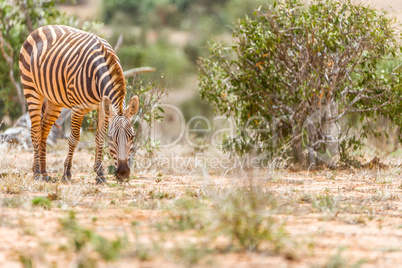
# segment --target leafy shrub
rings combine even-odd
[[[127,90],[127,98],[130,98],[134,95],[138,95],[140,100],[140,109],[134,122],[134,130],[135,134],[134,139],[134,153],[140,148],[145,148],[150,156],[152,153],[159,148],[159,141],[153,141],[151,138],[151,129],[156,122],[160,122],[164,117],[164,111],[160,106],[162,99],[168,95],[168,90],[165,86],[163,77],[161,78],[161,82],[159,85],[155,82],[143,84],[143,82],[140,78],[136,77],[128,87]]]
[[[210,57],[199,59],[199,84],[202,98],[215,104],[220,113],[235,117],[238,128],[237,136],[227,139],[226,150],[234,150],[242,154],[253,151],[275,154],[283,151],[293,157],[295,163],[303,167],[314,167],[320,164],[336,165],[340,154],[343,161],[347,159],[349,149],[359,148],[362,144],[360,140],[370,133],[377,133],[365,123],[361,133],[349,132],[351,115],[358,114],[363,123],[382,114],[401,127],[401,119],[392,115],[399,114],[402,109],[401,94],[401,67],[398,52],[402,50],[392,20],[384,13],[349,0],[316,0],[305,6],[298,0],[282,0],[258,10],[254,16],[239,20],[233,29],[233,46],[225,47],[219,42],[209,42]],[[383,70],[381,63],[386,60],[394,61],[396,68]]]

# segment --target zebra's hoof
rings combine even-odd
[[[72,176],[70,175],[63,175],[62,180],[64,182],[71,182],[72,178]]]
[[[34,174],[34,175],[33,179],[37,181],[42,181],[49,182],[51,181],[51,177],[46,175],[38,174]]]
[[[46,175],[42,175],[41,178],[42,181],[50,182],[51,178],[51,177]]]
[[[96,180],[97,184],[106,184],[107,182],[106,178],[104,177],[97,177]]]

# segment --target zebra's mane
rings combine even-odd
[[[111,57],[110,58],[108,66],[109,66],[109,72],[111,76],[114,81],[113,84],[116,85],[120,85],[119,89],[124,90],[124,94],[125,92],[125,86],[126,86],[122,68],[120,64],[120,62],[117,56],[113,50],[113,53],[110,53],[110,51],[107,51],[107,58]]]
[[[119,91],[118,94],[121,97],[118,109],[118,114],[122,113],[122,111],[124,108],[124,99],[126,92],[126,85],[125,80],[120,62],[116,54],[116,53],[107,41],[101,38],[99,38],[103,47],[105,52],[105,56],[111,78],[113,81],[113,87]]]

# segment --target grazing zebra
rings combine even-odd
[[[116,54],[106,40],[100,38],[95,35],[68,26],[48,25],[37,29],[30,34],[23,45],[19,57],[19,64],[21,80],[28,105],[29,114],[32,122],[31,135],[34,151],[33,173],[35,179],[49,180],[46,168],[46,141],[51,127],[59,116],[63,106],[71,109],[71,134],[68,142],[69,150],[64,166],[63,180],[71,180],[72,157],[80,137],[80,128],[85,114],[94,109],[98,109],[98,126],[95,139],[96,143],[96,151],[94,168],[97,175],[97,182],[102,183],[106,181],[102,166],[102,151],[107,127],[108,131],[110,152],[114,159],[117,178],[123,180],[129,178],[130,170],[128,159],[131,152],[134,132],[130,120],[137,112],[139,107],[139,100],[137,96],[132,97],[126,110],[123,106],[126,90],[122,69]]]

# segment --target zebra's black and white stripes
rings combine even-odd
[[[64,179],[71,179],[71,169],[73,153],[80,137],[80,129],[84,115],[93,109],[98,109],[98,128],[95,140],[96,144],[95,170],[99,182],[104,182],[105,178],[102,167],[102,148],[110,118],[109,135],[112,156],[116,159],[117,170],[124,170],[121,174],[117,173],[118,178],[125,179],[129,174],[129,167],[123,158],[128,158],[125,154],[131,150],[120,152],[120,148],[131,146],[133,131],[129,120],[138,110],[139,104],[138,97],[133,97],[127,109],[123,111],[123,105],[125,94],[125,82],[119,61],[111,46],[105,40],[86,32],[66,26],[51,25],[39,28],[32,32],[24,43],[20,53],[19,61],[21,80],[28,105],[28,109],[32,122],[31,135],[34,148],[34,157],[33,170],[35,178],[47,179],[46,164],[46,140],[51,127],[58,117],[63,107],[72,108],[71,133],[69,141],[69,150],[64,167]],[[122,131],[126,133],[125,138],[114,137],[114,133],[121,133]],[[116,123],[122,120],[127,124]],[[117,122],[114,118],[120,118]]]

